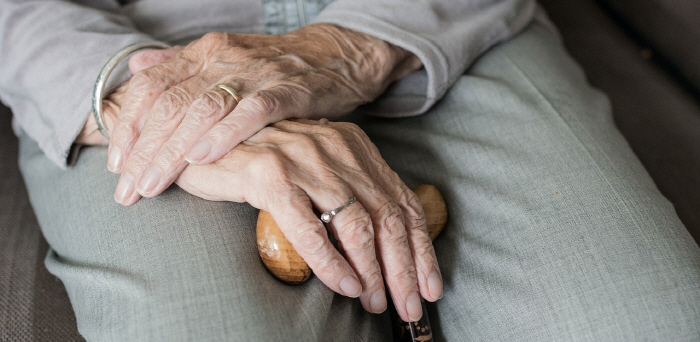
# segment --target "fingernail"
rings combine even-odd
[[[406,308],[410,321],[414,322],[419,320],[422,316],[422,310],[420,296],[417,292],[413,292],[407,299],[406,304]]]
[[[122,154],[120,148],[116,146],[112,146],[110,149],[108,159],[108,169],[112,172],[117,172],[121,163],[122,159]]]
[[[443,294],[443,283],[441,277],[437,271],[438,270],[433,270],[429,276],[427,280],[429,293],[435,300],[442,298]]]
[[[147,170],[141,177],[137,186],[140,193],[145,194],[150,192],[159,182],[161,177],[161,173],[160,169],[156,166],[150,166]]]
[[[134,189],[134,179],[129,173],[125,173],[121,176],[115,191],[114,198],[116,201],[123,204],[127,200],[131,197]]]
[[[370,298],[370,308],[372,312],[377,314],[381,313],[385,311],[387,307],[387,301],[386,296],[384,290],[379,290],[374,292]]]
[[[360,296],[362,290],[361,285],[357,279],[351,276],[347,276],[340,282],[339,286],[346,296],[353,298],[356,298]]]
[[[195,144],[190,150],[187,154],[186,160],[191,163],[195,163],[200,161],[206,157],[211,151],[213,145],[209,141],[205,140],[201,140]]]

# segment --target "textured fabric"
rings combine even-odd
[[[13,109],[16,126],[37,142],[50,159],[64,169],[73,142],[84,124],[91,109],[91,91],[95,78],[106,61],[119,50],[129,44],[159,40],[171,43],[185,43],[210,31],[249,33],[265,33],[263,0],[142,0],[130,2],[122,7],[114,0],[54,1],[0,0],[0,100]],[[433,104],[479,54],[494,44],[511,36],[533,19],[535,8],[535,0],[405,1],[385,0],[360,1],[356,0],[338,0],[317,20],[359,30],[399,45],[415,53],[423,62],[425,69],[399,81],[386,101],[395,116],[422,113]],[[309,10],[317,10],[326,2],[299,0]],[[290,21],[294,14],[287,13],[284,22]]]
[[[0,341],[77,341],[82,340],[78,334],[74,315],[62,284],[55,276],[49,274],[43,263],[48,246],[42,237],[16,164],[17,154],[17,142],[10,129],[10,116],[6,108],[0,107],[0,161],[0,200]]]
[[[673,68],[680,72],[681,76],[695,88],[696,92],[700,92],[700,36],[700,2],[696,0],[602,0],[606,5],[618,14],[620,18],[634,30],[645,43],[650,45],[656,52],[668,60]]]
[[[389,163],[411,187],[424,182],[438,185],[447,200],[451,221],[435,244],[445,280],[445,297],[430,308],[437,340],[612,341],[697,341],[700,337],[700,250],[614,126],[606,97],[588,86],[581,71],[564,52],[553,33],[535,25],[516,38],[487,52],[428,114],[415,118],[383,119],[361,116],[353,118],[366,130]],[[357,301],[334,295],[315,278],[298,288],[280,284],[265,272],[255,251],[254,210],[245,204],[207,202],[188,195],[174,187],[158,197],[124,209],[110,199],[117,178],[104,170],[105,148],[85,148],[75,168],[66,172],[56,169],[30,138],[21,138],[20,162],[39,221],[52,249],[47,258],[47,267],[64,281],[74,306],[81,333],[91,341],[228,340],[233,338],[258,341],[301,340],[375,341],[385,339],[387,317],[365,314]]]
[[[695,239],[700,243],[700,102],[688,89],[652,60],[642,58],[640,50],[645,47],[636,43],[597,3],[588,1],[575,1],[543,0],[542,5],[550,12],[552,20],[560,29],[568,50],[582,66],[593,85],[602,89],[611,99],[616,124],[644,165],[663,194],[673,203],[680,218]],[[646,2],[639,2],[642,8]]]

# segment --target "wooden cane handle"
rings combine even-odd
[[[278,279],[288,284],[301,284],[311,276],[311,269],[297,252],[284,235],[272,217],[268,212],[261,210],[257,222],[257,241],[259,254],[266,268]],[[423,207],[426,219],[427,229],[432,240],[436,238],[443,229],[447,220],[447,211],[444,198],[434,185],[423,185],[417,186],[414,190]]]

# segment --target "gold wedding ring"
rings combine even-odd
[[[222,89],[231,95],[236,101],[239,104],[242,99],[242,98],[234,89],[229,86],[225,84],[219,84],[215,87]]]

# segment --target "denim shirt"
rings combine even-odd
[[[267,34],[283,34],[303,26],[313,21],[323,8],[335,0],[263,0],[263,6],[265,18],[265,30]]]

